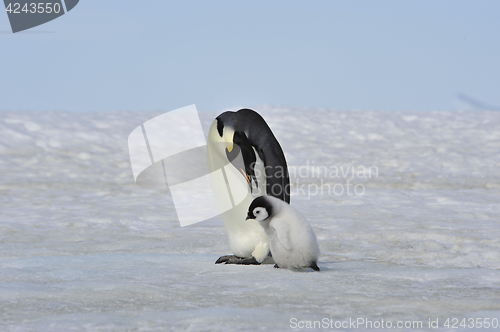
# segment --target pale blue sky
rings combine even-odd
[[[471,107],[456,98],[462,93],[492,105],[500,105],[500,1],[276,1],[174,1],[82,0],[71,12],[53,21],[19,34],[11,34],[6,12],[0,15],[0,110],[59,110],[82,111],[131,110],[169,110],[195,103],[199,110],[221,110],[240,106],[255,107],[263,104],[289,106],[322,107],[344,110],[357,109],[390,110],[452,110]],[[42,31],[54,33],[33,33]]]

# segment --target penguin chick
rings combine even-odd
[[[273,258],[276,263],[275,267],[294,269],[310,268],[316,271],[320,271],[317,262],[320,252],[315,234],[310,225],[301,213],[282,200],[269,196],[261,196],[254,199],[249,208],[248,213],[247,220],[254,219],[258,221],[264,229],[268,237],[270,249]]]

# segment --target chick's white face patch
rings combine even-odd
[[[264,220],[269,216],[267,210],[263,207],[258,207],[253,210],[254,217],[255,216],[256,221],[260,221]]]

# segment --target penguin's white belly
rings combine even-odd
[[[267,236],[262,226],[256,220],[245,220],[247,208],[253,199],[253,197],[249,195],[241,204],[221,215],[228,237],[229,244],[233,254],[239,257],[255,257],[257,261],[262,262],[268,255],[269,249]]]
[[[210,172],[223,170],[225,177],[225,183],[211,183],[217,187],[217,190],[221,189],[232,197],[231,204],[238,204],[220,215],[225,227],[231,250],[235,256],[247,258],[254,257],[258,262],[262,262],[269,255],[269,247],[266,233],[262,226],[255,220],[246,220],[248,208],[255,196],[262,195],[262,189],[265,193],[265,183],[260,182],[265,178],[263,163],[257,156],[256,171],[258,186],[258,190],[254,185],[251,192],[246,180],[243,176],[233,165],[228,162],[224,145],[221,142],[214,122],[209,132],[208,147],[208,153]],[[216,202],[225,199],[225,197],[216,196]],[[241,189],[236,193],[235,186]],[[243,187],[240,185],[243,181]]]

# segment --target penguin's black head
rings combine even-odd
[[[273,213],[273,208],[268,199],[264,196],[261,196],[254,199],[250,206],[248,210],[248,214],[245,220],[254,219],[258,221],[262,221],[268,219]]]
[[[219,134],[219,135],[222,139],[223,135],[224,122],[223,120],[220,116],[216,118],[217,122],[217,130]]]
[[[254,111],[250,109],[241,109],[236,112],[231,111],[227,111],[222,113],[216,118],[217,122],[217,130],[220,137],[223,137],[224,129],[227,127],[232,128],[233,131],[240,131],[245,132],[256,131],[256,136],[267,135],[273,135],[269,127],[261,115]],[[268,137],[263,137],[266,139]]]
[[[223,137],[224,128],[227,126],[235,130],[238,124],[238,119],[237,112],[227,111],[218,116],[216,119],[217,121],[217,130],[221,138]]]

